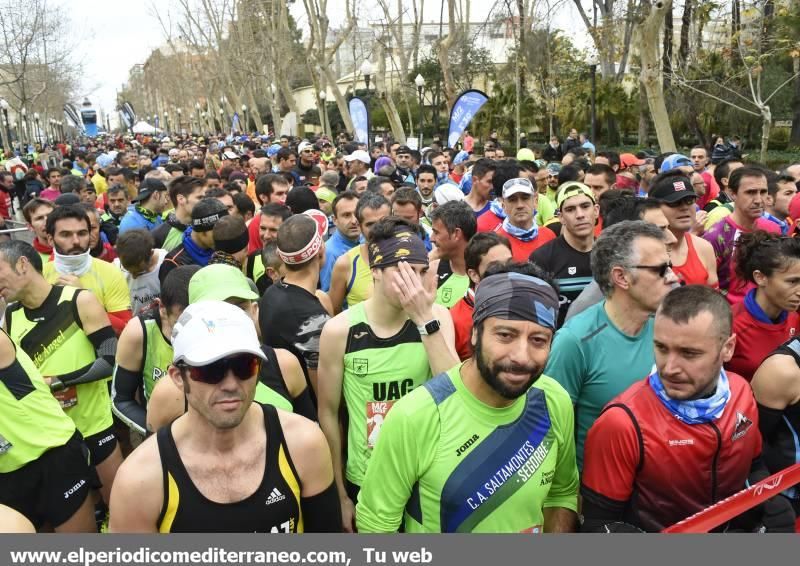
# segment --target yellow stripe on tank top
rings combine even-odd
[[[296,531],[298,533],[303,533],[304,531],[303,519],[301,503],[301,489],[286,456],[283,445],[281,445],[279,449],[279,469],[284,479],[289,486],[296,500],[298,509],[298,523]]]
[[[164,517],[159,527],[159,533],[167,533],[171,532],[171,527],[177,513],[180,497],[177,485],[172,475],[168,471],[168,481],[167,508]]]

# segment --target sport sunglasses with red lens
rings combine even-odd
[[[223,380],[229,369],[239,380],[246,380],[251,378],[258,373],[261,361],[259,357],[249,354],[242,354],[234,356],[227,357],[203,366],[191,366],[183,362],[176,363],[176,367],[187,372],[190,378],[194,381],[213,385],[217,384]]]

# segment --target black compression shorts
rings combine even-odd
[[[91,463],[94,467],[100,464],[111,455],[118,443],[113,424],[112,426],[98,433],[85,438],[85,443],[89,450],[91,457]]]
[[[89,494],[93,483],[93,472],[89,463],[89,452],[78,431],[62,446],[48,450],[39,458],[12,472],[0,475],[0,502],[16,510],[28,518],[38,530],[46,523],[55,528],[67,521],[80,509]]]

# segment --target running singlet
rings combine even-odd
[[[50,293],[41,306],[35,309],[26,309],[20,302],[8,307],[6,322],[11,339],[26,352],[43,376],[58,376],[76,373],[82,374],[95,362],[96,356],[94,348],[81,327],[76,299],[81,290],[73,287],[53,286]],[[106,430],[113,424],[109,391],[106,379],[67,388],[56,394],[62,407],[85,438]]]
[[[708,278],[708,271],[698,255],[693,241],[694,237],[690,234],[686,234],[685,239],[687,246],[687,254],[685,262],[681,265],[677,265],[673,264],[672,269],[681,281],[688,285],[695,284],[702,285],[706,285]]]
[[[227,504],[213,502],[204,496],[195,486],[182,462],[171,431],[172,425],[161,428],[157,434],[158,447],[162,464],[164,487],[164,500],[157,524],[159,532],[218,532],[301,533],[304,529],[300,504],[301,494],[300,481],[290,457],[276,409],[268,405],[262,405],[267,438],[264,476],[261,483],[253,494],[241,501]]]
[[[378,338],[368,324],[363,302],[348,309],[350,325],[343,362],[343,390],[349,417],[346,477],[353,484],[360,485],[367,467],[368,461],[386,415],[396,401],[429,379],[431,375],[427,354],[415,325],[409,319],[397,334],[389,338]]]
[[[170,342],[165,338],[161,330],[159,319],[148,319],[144,320],[140,319],[144,338],[143,345],[143,364],[142,369],[143,389],[145,400],[149,401],[150,396],[157,381],[167,375],[167,369],[172,364],[173,356],[173,349]]]
[[[467,275],[460,275],[453,272],[449,261],[443,260],[440,263],[437,275],[437,293],[435,302],[447,308],[451,307],[464,297],[471,281]]]
[[[560,291],[560,304],[557,324],[559,328],[563,323],[570,305],[581,293],[586,286],[593,281],[590,261],[591,251],[582,252],[573,248],[562,235],[546,244],[532,253],[529,260],[541,267],[554,277]]]
[[[363,246],[356,246],[345,253],[347,260],[351,267],[351,274],[346,289],[346,305],[350,307],[354,306],[371,297],[373,292],[373,282],[371,270],[367,259],[361,252]]]
[[[562,507],[576,511],[579,482],[575,456],[572,404],[566,392],[552,378],[541,375],[526,393],[504,408],[489,407],[476,399],[463,383],[459,365],[428,382],[398,403],[387,420],[361,491],[356,515],[360,532],[384,532],[396,530],[403,508],[405,532],[449,532],[538,533],[543,531],[543,507]],[[373,489],[373,482],[380,482],[382,489]]]
[[[47,450],[66,444],[75,432],[75,425],[63,412],[33,363],[25,352],[17,347],[15,360],[11,366],[0,369],[0,474],[15,471],[36,460]]]
[[[267,404],[279,408],[288,412],[294,412],[292,401],[286,387],[282,372],[279,365],[274,349],[269,346],[261,344],[261,348],[268,360],[262,362],[258,375],[258,381],[255,393],[254,401],[261,404]]]
[[[782,416],[778,425],[769,433],[762,431],[764,438],[763,457],[766,465],[771,473],[776,473],[792,465],[800,463],[800,409],[800,402],[786,407],[782,412]],[[800,339],[794,338],[776,349],[771,355],[790,355],[800,369]],[[795,485],[782,493],[792,500],[796,511],[800,511],[800,486]]]

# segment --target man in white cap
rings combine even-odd
[[[252,321],[240,308],[220,301],[203,301],[187,307],[173,329],[174,360],[168,375],[186,396],[189,411],[141,445],[121,467],[112,496],[110,530],[120,532],[336,532],[342,529],[329,452],[322,431],[307,419],[253,402],[260,363],[265,359]]]
[[[370,169],[371,159],[368,152],[364,150],[357,150],[344,157],[345,165],[345,172],[349,179],[347,189],[354,189],[351,185],[355,179],[362,176],[368,179],[374,176]]]
[[[511,244],[513,261],[525,262],[535,250],[557,237],[548,227],[538,227],[534,216],[537,204],[538,195],[530,181],[521,177],[509,179],[502,186],[503,209],[506,215],[502,222],[494,231],[507,238]]]

